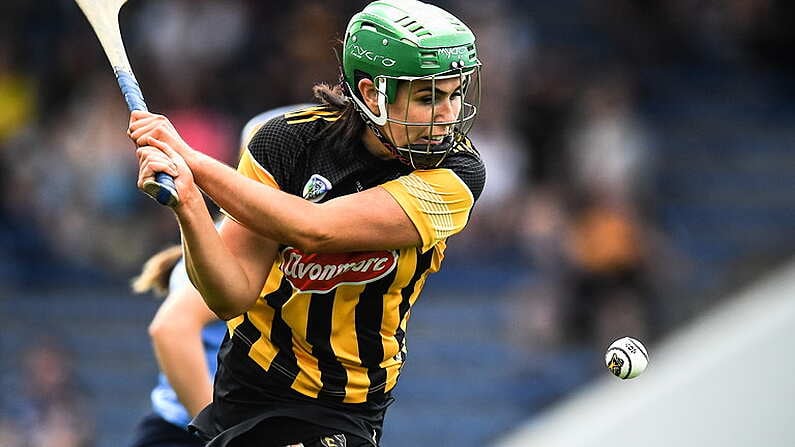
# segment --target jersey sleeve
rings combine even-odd
[[[238,168],[238,172],[239,172],[247,177],[277,189],[280,189],[279,184],[270,172],[255,159],[248,150],[247,150],[242,153]]]
[[[451,169],[433,169],[429,170],[418,170],[381,185],[398,203],[408,216],[420,234],[422,241],[422,252],[427,251],[439,242],[461,231],[466,225],[475,200],[473,195],[468,186]]]
[[[451,152],[442,163],[440,167],[451,169],[467,186],[473,195],[475,201],[477,201],[481,194],[485,185],[486,177],[486,172],[485,167],[479,154],[471,142],[468,138],[465,138],[455,146]]]
[[[417,229],[422,239],[422,252],[427,251],[437,243],[461,231],[467,224],[473,207],[483,190],[486,176],[485,167],[477,151],[468,138],[463,138],[445,159],[439,169],[418,170],[382,185],[402,207]]]

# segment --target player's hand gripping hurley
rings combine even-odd
[[[126,53],[120,31],[118,19],[119,10],[127,0],[75,0],[78,5],[85,15],[95,32],[115,73],[119,86],[130,111],[139,110],[148,112],[141,90],[133,73]],[[177,191],[173,179],[169,174],[160,172],[155,175],[155,180],[151,180],[144,183],[143,188],[146,193],[161,204],[171,207],[176,206],[179,202]]]

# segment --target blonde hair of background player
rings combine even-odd
[[[209,323],[217,320],[216,315],[208,309],[200,294],[187,280],[174,290],[168,288],[170,274],[182,256],[181,246],[176,245],[158,252],[145,262],[140,275],[133,279],[132,288],[137,293],[153,292],[165,298],[148,327],[148,331],[158,365],[175,391],[179,400],[188,411],[192,417],[212,401],[212,379],[209,374],[201,336],[202,328]]]

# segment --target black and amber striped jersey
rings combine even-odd
[[[407,353],[406,330],[412,308],[430,274],[439,270],[448,237],[462,230],[484,185],[485,170],[479,155],[467,139],[462,139],[439,168],[413,171],[397,160],[383,160],[371,155],[360,141],[351,149],[352,157],[343,157],[323,145],[319,135],[341,116],[339,112],[324,106],[316,106],[274,118],[254,132],[241,155],[238,171],[262,183],[317,203],[377,186],[384,188],[403,208],[421,235],[422,246],[412,248],[327,254],[306,253],[294,247],[282,246],[256,303],[247,313],[229,321],[231,341],[238,348],[222,350],[222,355],[247,357],[243,359],[222,359],[228,369],[245,368],[240,376],[253,377],[251,369],[271,383],[283,383],[304,396],[340,403],[362,403],[381,400],[395,386]]]

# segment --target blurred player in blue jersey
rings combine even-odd
[[[158,294],[168,294],[149,326],[149,332],[160,370],[158,384],[151,392],[152,412],[141,420],[136,429],[131,447],[197,447],[204,444],[186,430],[189,420],[212,400],[212,382],[217,366],[217,353],[226,331],[226,325],[210,311],[188,278],[182,258],[182,246],[176,245],[154,255],[146,262],[140,275],[133,282],[133,289],[139,293],[153,291]]]

